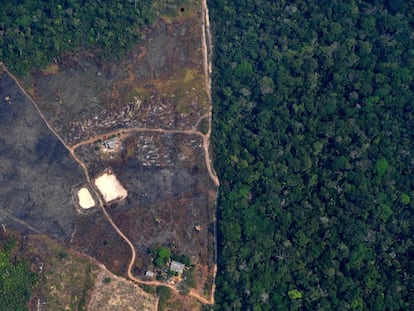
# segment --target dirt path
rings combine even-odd
[[[212,90],[211,75],[212,71],[211,54],[213,49],[209,17],[207,2],[207,0],[202,0],[202,39],[203,61],[203,65],[205,78],[205,82],[206,92],[208,96],[210,102],[208,114],[208,131],[204,136],[202,133],[203,141],[203,145],[205,153],[205,159],[209,174],[213,181],[216,186],[218,187],[220,183],[218,178],[212,166],[212,162],[210,157],[209,150],[210,139],[212,127],[212,99],[211,88]]]
[[[135,127],[131,128],[123,128],[101,134],[80,142],[72,146],[68,147],[70,151],[74,152],[78,148],[84,145],[90,144],[95,142],[100,139],[104,136],[110,136],[119,134],[123,133],[146,132],[150,132],[168,134],[179,134],[196,135],[201,137],[203,141],[203,147],[205,158],[206,165],[209,175],[213,182],[216,187],[220,186],[219,185],[219,181],[212,167],[212,162],[210,158],[209,151],[209,134],[204,134],[194,129],[186,130],[175,130],[155,128],[146,128]],[[75,154],[74,157],[78,157]],[[200,117],[204,118],[205,116]]]
[[[136,259],[136,254],[135,247],[129,239],[114,222],[106,209],[102,198],[98,190],[92,182],[86,166],[79,158],[74,151],[81,146],[92,143],[103,136],[108,136],[122,132],[126,133],[135,132],[156,132],[170,134],[178,134],[176,133],[198,135],[203,138],[203,146],[206,156],[206,162],[209,173],[214,183],[218,186],[218,180],[212,170],[208,153],[208,149],[207,136],[195,130],[170,130],[162,129],[140,128],[131,128],[121,129],[90,138],[75,145],[71,146],[67,145],[57,132],[52,128],[36,103],[24,89],[23,87],[14,75],[0,62],[0,64],[4,70],[15,82],[25,96],[29,99],[48,128],[58,139],[70,153],[73,158],[81,167],[88,183],[93,190],[99,202],[99,205],[105,216],[114,229],[129,246],[131,250],[131,257],[127,272],[129,278],[139,284],[142,284],[158,286],[167,286],[175,292],[179,291],[172,285],[157,281],[144,281],[135,277],[132,272],[133,266]],[[210,304],[214,304],[214,298],[208,300],[202,297],[193,291],[188,294],[203,303]]]
[[[2,214],[5,216],[10,218],[16,222],[19,223],[24,226],[36,233],[38,234],[42,234],[41,232],[27,223],[20,219],[14,216],[13,214],[6,210],[0,210],[0,214]],[[5,233],[7,231],[6,228],[5,224],[0,224],[2,225],[2,229]]]
[[[102,211],[109,222],[115,230],[129,246],[131,250],[131,257],[127,272],[129,278],[139,284],[159,286],[167,286],[175,292],[179,291],[172,285],[157,281],[144,281],[135,277],[132,272],[132,269],[136,259],[136,254],[135,247],[129,239],[114,222],[106,209],[101,195],[92,182],[86,166],[79,158],[74,151],[81,146],[92,143],[103,136],[108,136],[122,132],[126,133],[137,132],[155,132],[167,134],[182,134],[197,135],[202,138],[206,165],[210,177],[217,188],[220,184],[212,166],[212,163],[209,152],[209,147],[212,123],[211,85],[211,61],[209,57],[209,53],[212,49],[210,28],[208,10],[206,0],[202,0],[202,39],[203,61],[205,80],[205,86],[208,97],[210,101],[210,106],[208,114],[201,117],[196,124],[206,117],[208,118],[208,132],[204,134],[194,129],[186,130],[174,130],[150,128],[130,128],[120,129],[94,137],[88,139],[72,146],[67,145],[61,136],[52,127],[36,103],[26,91],[17,79],[6,67],[1,61],[0,64],[5,72],[13,79],[22,92],[30,101],[48,128],[70,153],[73,158],[81,167],[88,183],[95,193]],[[189,295],[197,299],[204,304],[214,304],[214,296],[215,284],[213,283],[210,299],[206,299],[193,290],[190,290]],[[213,270],[213,279],[215,278],[217,267],[215,266]]]

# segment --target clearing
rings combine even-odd
[[[79,190],[78,191],[77,193],[79,201],[79,205],[84,209],[89,209],[95,206],[95,202],[88,188],[84,187]]]
[[[110,277],[117,282],[129,278],[138,283],[157,286],[164,285],[172,290],[175,305],[179,299],[197,299],[203,303],[214,303],[214,279],[216,270],[215,221],[215,206],[218,182],[209,157],[209,141],[211,116],[209,75],[210,71],[205,25],[206,15],[205,1],[183,1],[172,15],[169,5],[159,7],[160,11],[167,10],[169,15],[143,30],[146,38],[117,63],[106,62],[85,51],[68,53],[56,59],[52,70],[34,72],[20,82],[4,70],[0,77],[0,98],[8,98],[0,103],[0,162],[1,167],[0,182],[5,186],[0,189],[0,221],[10,228],[17,229],[26,234],[44,234],[57,240],[72,251],[81,253],[91,260],[104,265],[108,270],[122,278]],[[170,260],[186,262],[183,278],[177,278],[168,268]],[[90,300],[90,308],[102,309],[104,304],[113,311],[114,301]],[[137,290],[128,286],[118,292],[118,303],[123,300],[121,293],[131,293]],[[166,249],[168,255],[156,261],[155,254],[158,249]],[[154,272],[155,280],[145,280],[146,271]],[[108,286],[95,287],[94,291],[106,292]],[[22,83],[34,101],[27,99]],[[102,271],[97,279],[107,280]]]
[[[126,198],[128,194],[127,190],[123,187],[119,181],[116,176],[110,169],[106,169],[105,171],[94,180],[94,183],[100,192],[104,199],[106,203],[108,203],[117,200],[122,200]]]

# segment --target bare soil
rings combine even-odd
[[[79,205],[84,209],[88,209],[94,207],[96,204],[90,192],[87,187],[82,187],[81,189],[77,191],[77,195],[79,200]]]
[[[193,296],[206,303],[214,301],[211,296],[214,286],[211,280],[215,272],[215,203],[218,181],[209,163],[208,148],[210,111],[209,88],[206,84],[206,56],[202,48],[201,5],[186,6],[195,10],[160,20],[157,24],[144,30],[145,39],[118,63],[106,62],[85,51],[62,56],[48,70],[34,73],[23,82],[36,103],[31,103],[6,72],[0,76],[0,100],[8,96],[12,99],[0,101],[0,200],[0,222],[24,233],[46,234],[72,250],[85,254],[117,275],[133,279],[142,277],[152,262],[149,249],[157,244],[167,246],[175,253],[189,256],[195,265],[196,289]],[[120,202],[103,202],[91,180],[110,167],[129,195]],[[76,190],[84,186],[88,187],[98,206],[86,210],[81,210],[74,194]],[[120,147],[112,152],[104,152],[95,137],[102,139],[119,129]],[[194,301],[179,295],[174,298],[186,310]],[[128,266],[134,259],[131,252],[136,252],[132,273]],[[168,2],[162,1],[166,6],[160,6],[160,10],[169,10]],[[108,290],[101,286],[95,290]]]
[[[6,228],[6,232],[0,230],[0,244],[9,238],[13,238],[17,242],[16,255],[27,257],[30,261],[31,270],[38,275],[38,282],[33,291],[28,310],[39,311],[74,310],[107,311],[105,310],[157,311],[158,298],[152,294],[146,293],[136,284],[110,272],[97,261],[76,251],[58,243],[44,235],[35,234],[23,235]]]
[[[112,159],[101,155],[101,151],[95,149],[95,144],[85,145],[77,149],[77,154],[87,166],[91,176],[98,175],[101,167],[110,167],[117,176],[121,183],[128,191],[128,197],[123,201],[110,205],[107,209],[114,221],[134,244],[138,259],[135,265],[134,273],[138,276],[143,276],[147,268],[151,263],[151,256],[148,250],[155,245],[162,245],[169,246],[174,252],[187,255],[200,266],[205,266],[198,275],[202,279],[206,279],[214,262],[214,255],[212,250],[214,243],[213,227],[214,223],[214,200],[215,188],[207,172],[203,156],[202,141],[198,136],[181,134],[138,133],[129,135],[122,140],[123,150],[118,154],[111,154]],[[200,226],[201,230],[197,231],[195,226]]]
[[[97,277],[90,301],[89,301],[87,310],[92,311],[153,311],[157,311],[157,298],[154,296],[145,292],[138,286],[132,282],[119,277],[106,270],[102,269]]]
[[[172,294],[170,299],[164,304],[164,308],[159,311],[199,311],[203,310],[203,307],[201,303],[197,300],[196,299],[189,296],[185,296],[180,294],[175,293],[173,294]]]
[[[31,268],[37,273],[39,280],[38,286],[31,298],[30,310],[52,311],[57,310],[84,310],[91,295],[94,284],[100,268],[86,257],[75,253],[60,245],[44,235],[29,235],[23,237],[21,248],[22,252],[31,259]]]
[[[97,187],[99,191],[106,203],[108,203],[117,200],[122,200],[127,197],[128,193],[123,186],[122,186],[114,173],[108,169],[106,169],[103,174],[99,175],[94,181],[95,186]]]

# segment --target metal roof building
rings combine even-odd
[[[185,267],[185,265],[176,261],[172,261],[170,265],[170,269],[171,271],[176,272],[180,274],[182,274]]]

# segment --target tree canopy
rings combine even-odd
[[[154,19],[151,0],[133,1],[95,1],[65,0],[45,1],[21,0],[17,2],[12,0],[4,0],[0,12],[0,59],[18,74],[26,74],[30,69],[44,67],[64,52],[71,51],[81,48],[93,50],[108,58],[120,58],[139,38],[138,26],[150,22]]]
[[[215,165],[221,181],[220,197],[218,205],[219,263],[216,298],[218,310],[401,310],[413,305],[414,271],[413,257],[414,185],[413,173],[414,155],[414,93],[413,83],[414,61],[414,3],[409,1],[273,1],[247,0],[242,2],[211,0],[209,4],[215,39],[213,87]]]

